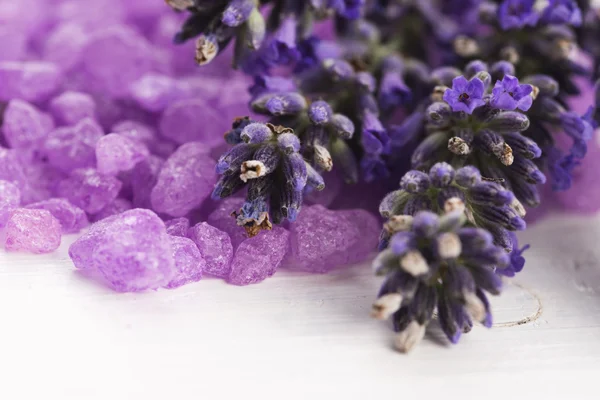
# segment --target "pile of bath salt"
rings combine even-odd
[[[364,260],[375,247],[380,225],[375,215],[360,209],[334,210],[326,208],[334,203],[343,188],[334,176],[327,191],[312,198],[313,205],[305,206],[296,224],[276,228],[249,239],[230,214],[242,205],[242,198],[233,198],[216,204],[209,198],[217,178],[214,163],[224,146],[223,133],[230,129],[232,119],[248,113],[247,79],[230,69],[225,57],[200,71],[193,61],[193,44],[175,47],[171,40],[182,19],[161,1],[133,0],[96,0],[90,3],[78,0],[0,0],[0,224],[6,250],[48,254],[60,246],[62,234],[81,234],[68,251],[76,268],[92,272],[117,291],[137,291],[160,288],[174,288],[210,275],[241,285],[259,282],[272,275],[281,266],[309,272],[326,272],[334,267]]]

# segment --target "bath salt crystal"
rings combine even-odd
[[[87,216],[83,210],[73,205],[67,200],[63,198],[53,198],[51,199],[45,200],[27,205],[25,208],[30,209],[37,209],[49,211],[60,223],[62,232],[63,234],[70,233],[76,233],[89,225],[89,222]]]
[[[175,267],[175,272],[174,276],[165,287],[171,289],[179,287],[186,284],[199,281],[202,277],[202,272],[206,264],[194,242],[188,238],[177,236],[169,236]]]
[[[190,227],[190,222],[188,218],[182,217],[181,218],[177,218],[165,221],[166,228],[169,235],[182,237],[187,237],[187,234]]]
[[[74,170],[69,177],[59,183],[57,190],[60,197],[66,198],[73,204],[81,208],[87,213],[94,214],[101,210],[116,199],[123,184],[118,179],[112,176],[102,175],[98,173],[95,169],[88,168]]]
[[[21,194],[19,188],[14,184],[10,182],[4,180],[0,180],[0,228],[3,227],[11,212],[19,206],[21,201]]]
[[[43,114],[34,106],[28,102],[16,99],[9,102],[4,111],[3,119],[1,129],[8,144],[12,148],[27,148],[42,143],[49,131],[47,123],[44,118]]]
[[[63,79],[62,73],[56,64],[47,62],[35,61],[21,62],[5,61],[0,63],[0,101],[8,101],[14,99],[21,99],[32,103],[44,101],[57,91]]]
[[[135,165],[148,157],[149,153],[145,145],[139,142],[133,141],[122,135],[111,133],[100,138],[96,144],[95,152],[98,172],[107,175],[117,175],[119,172],[131,170]]]
[[[96,103],[92,96],[86,93],[73,91],[66,91],[52,99],[49,104],[49,109],[52,114],[60,125],[74,125],[86,118],[94,119],[95,115]]]
[[[231,272],[231,264],[233,256],[233,247],[229,235],[205,222],[202,222],[190,228],[188,232],[188,237],[194,241],[206,263],[204,270],[205,273],[221,278],[228,278]]]
[[[10,215],[5,227],[5,248],[9,251],[21,251],[39,254],[50,253],[56,250],[60,246],[61,240],[61,224],[49,211],[36,209],[16,209]]]

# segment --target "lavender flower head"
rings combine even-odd
[[[475,109],[485,104],[483,99],[484,89],[484,83],[479,78],[475,77],[468,81],[464,76],[455,77],[452,83],[452,88],[446,90],[443,96],[443,100],[447,102],[454,112],[464,112],[471,115]]]

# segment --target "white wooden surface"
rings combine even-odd
[[[508,286],[506,296],[494,301],[497,327],[491,330],[477,327],[456,346],[447,346],[438,332],[433,331],[419,348],[407,356],[392,351],[388,325],[368,319],[368,312],[379,283],[365,264],[319,277],[280,272],[262,284],[242,288],[227,285],[217,280],[207,280],[175,290],[136,294],[116,294],[76,273],[67,256],[68,239],[56,254],[44,256],[0,253],[0,399],[225,399],[236,398],[279,399],[401,399],[430,398],[539,399],[566,395],[568,399],[599,399],[600,374],[600,217],[588,218],[559,217],[540,223],[520,237],[531,244],[526,271],[515,280],[522,287]],[[536,320],[519,326],[514,322],[530,317]]]

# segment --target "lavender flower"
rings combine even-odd
[[[533,102],[533,98],[531,94],[534,88],[530,85],[524,84],[520,84],[517,78],[508,74],[504,76],[502,81],[497,81],[494,88],[492,91],[492,97],[490,103],[492,106],[502,110],[513,110],[518,109],[522,111],[528,111]]]
[[[264,123],[251,122],[248,118],[236,122],[228,135],[230,142],[236,144],[217,161],[216,172],[222,175],[213,192],[213,199],[227,198],[247,186],[248,191],[246,202],[236,215],[238,225],[244,227],[250,237],[255,235],[264,229],[271,229],[271,222],[280,223],[285,219],[292,221],[296,219],[302,205],[303,192],[308,189],[322,190],[324,186],[323,178],[306,162],[300,153],[300,141],[291,129]]]
[[[507,252],[492,243],[492,236],[485,229],[463,227],[464,219],[460,212],[452,212],[440,217],[428,211],[422,211],[411,217],[405,217],[403,225],[391,238],[389,247],[382,251],[372,264],[377,274],[386,276],[377,300],[373,305],[372,316],[379,319],[392,318],[396,335],[394,339],[395,347],[402,352],[408,352],[423,339],[426,327],[436,311],[443,331],[452,343],[457,343],[463,333],[469,332],[474,322],[479,322],[489,328],[492,324],[492,315],[485,292],[495,295],[501,292],[502,282],[496,272],[509,267],[512,262]]]
[[[536,0],[504,0],[499,7],[498,12],[498,20],[500,25],[503,30],[516,29],[520,29],[529,26],[535,26],[540,18],[540,15],[534,7]]]
[[[542,21],[551,24],[568,24],[574,26],[580,26],[582,22],[582,13],[576,1],[572,0],[549,0],[547,7],[544,10],[542,16]]]
[[[461,111],[471,115],[475,109],[485,104],[483,99],[484,89],[484,84],[480,79],[476,77],[468,81],[464,76],[459,76],[454,79],[452,83],[452,89],[447,89],[444,94],[443,99],[445,101],[449,104],[453,111],[457,112]]]

